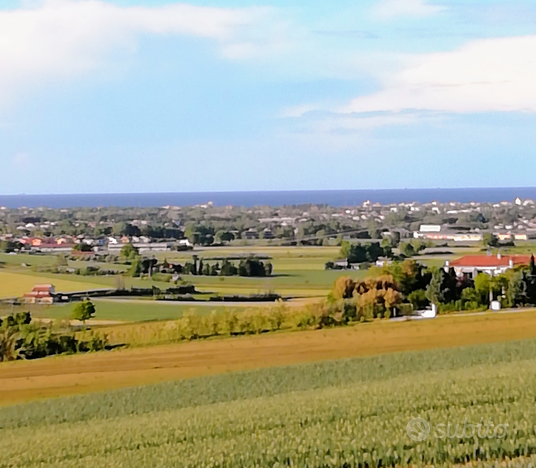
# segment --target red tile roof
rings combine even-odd
[[[450,262],[450,266],[455,267],[474,267],[478,268],[495,267],[509,267],[511,259],[513,262],[514,266],[521,265],[527,265],[530,263],[531,255],[504,255],[500,256],[494,255],[468,255]]]

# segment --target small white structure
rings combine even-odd
[[[419,229],[420,232],[425,233],[429,233],[434,232],[436,233],[441,232],[441,226],[439,225],[421,225]]]
[[[436,318],[438,310],[437,306],[436,304],[432,304],[431,309],[427,309],[422,311],[419,311],[421,317],[424,318]]]
[[[491,302],[491,310],[495,312],[500,311],[502,307],[500,302],[496,300]]]

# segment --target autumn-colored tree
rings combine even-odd
[[[348,299],[352,297],[356,284],[352,279],[346,276],[344,276],[337,279],[334,285],[332,294],[334,298],[338,300],[341,299]]]

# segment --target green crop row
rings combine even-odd
[[[474,466],[534,466],[536,447],[534,428],[536,421],[536,341],[520,342],[347,360],[242,373],[56,400],[0,409],[0,467],[182,467],[270,467],[279,466],[327,468],[470,464]],[[463,434],[459,430],[450,437],[439,438],[435,428],[442,424],[463,427],[464,423],[478,424],[481,420],[505,427],[504,436],[494,438]],[[417,442],[408,436],[407,425],[415,416],[425,419],[432,429],[429,437]]]

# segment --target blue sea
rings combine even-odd
[[[177,206],[191,206],[211,202],[216,206],[225,206],[230,205],[247,207],[260,206],[274,206],[312,204],[323,204],[336,207],[357,206],[368,200],[385,204],[408,202],[428,203],[432,201],[445,202],[468,202],[497,203],[503,201],[512,201],[517,197],[536,200],[536,187],[524,188],[478,188],[359,190],[292,191],[227,192],[153,193],[112,194],[66,194],[26,195],[0,195],[0,206],[11,208],[30,207],[68,208],[81,207],[159,207],[168,205]]]

